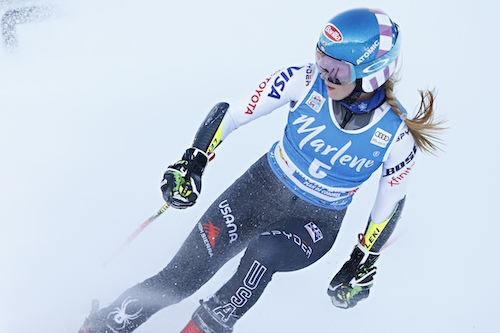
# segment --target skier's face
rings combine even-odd
[[[334,100],[338,101],[343,99],[349,96],[355,88],[356,86],[356,82],[352,82],[344,85],[341,85],[335,84],[331,82],[322,74],[321,73],[321,77],[324,81],[327,87],[328,92],[328,96]]]

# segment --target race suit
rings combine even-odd
[[[232,328],[236,321],[254,305],[276,272],[297,270],[309,266],[330,250],[337,236],[347,208],[358,189],[377,169],[382,168],[378,191],[365,234],[366,248],[378,252],[390,235],[401,212],[410,171],[414,168],[416,149],[414,140],[404,122],[392,110],[381,89],[369,100],[351,106],[329,98],[326,87],[314,64],[286,67],[257,84],[249,93],[229,103],[213,137],[211,151],[236,129],[287,104],[291,105],[283,138],[271,147],[268,152],[217,198],[197,223],[177,254],[165,268],[156,275],[127,290],[109,306],[99,311],[99,316],[113,331],[131,332],[160,309],[178,302],[194,293],[203,285],[228,261],[240,252],[246,250],[235,274],[217,291],[204,301],[221,327]],[[353,107],[365,113],[351,113]]]

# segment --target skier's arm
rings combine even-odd
[[[225,102],[220,102],[214,106],[207,116],[204,121],[200,126],[196,134],[193,142],[192,147],[196,148],[202,151],[208,155],[222,142],[222,134],[223,121],[227,113],[229,106],[229,104]]]
[[[360,301],[368,297],[376,270],[375,263],[378,259],[380,250],[392,233],[401,215],[405,201],[405,193],[409,175],[415,164],[414,158],[417,150],[413,139],[404,124],[402,124],[382,169],[382,174],[376,199],[364,234],[362,234],[349,259],[331,281],[328,290],[328,294],[336,307],[343,308],[352,308]]]
[[[377,195],[364,235],[363,244],[367,250],[378,252],[387,241],[391,235],[402,213],[405,201],[405,194],[409,178],[415,166],[415,158],[417,150],[414,140],[407,128],[403,123],[401,128],[398,132],[394,143],[389,155],[383,166]]]
[[[233,102],[228,103],[222,102],[215,105],[211,110],[197,131],[191,147],[187,149],[181,160],[168,167],[161,183],[161,188],[165,201],[175,208],[183,209],[194,205],[201,191],[201,177],[208,160],[208,155],[233,131],[240,126],[269,113],[278,108],[293,101],[297,101],[306,90],[305,88],[310,84],[310,77],[313,65],[308,66],[288,67],[277,72],[264,80],[248,93]]]
[[[302,94],[306,92],[306,88],[310,83],[310,78],[315,67],[310,64],[303,66],[292,66],[281,69],[262,81],[240,97],[232,101],[219,103],[214,106],[205,119],[199,128],[195,136],[192,146],[201,150],[207,154],[209,154],[232,132],[239,127],[268,114],[286,104],[300,99]]]

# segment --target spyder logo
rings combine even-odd
[[[107,319],[114,315],[113,320],[118,324],[123,326],[120,327],[116,329],[118,330],[122,330],[134,320],[140,317],[143,308],[141,307],[136,313],[132,314],[127,314],[126,311],[127,306],[131,303],[139,300],[135,299],[130,299],[130,297],[127,297],[123,302],[121,306],[122,307],[116,307],[113,311],[109,313]]]

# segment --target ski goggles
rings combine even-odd
[[[336,59],[327,55],[321,51],[317,46],[316,48],[316,63],[320,71],[320,74],[323,74],[326,78],[326,79],[335,84],[341,85],[345,85],[354,82],[356,79],[356,74],[355,70],[354,65],[348,62]]]

